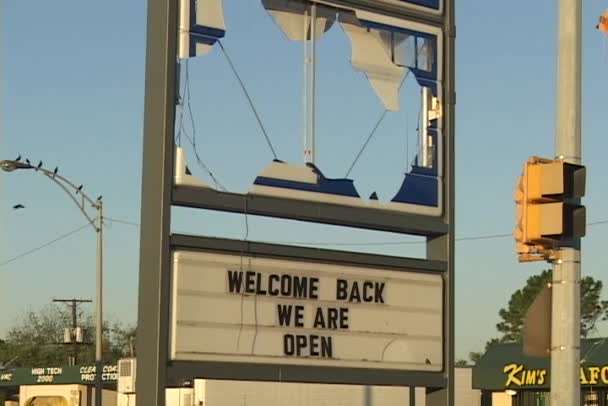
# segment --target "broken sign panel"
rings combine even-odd
[[[440,28],[349,5],[345,0],[334,6],[329,0],[319,4],[295,0],[261,0],[262,5],[290,41],[317,41],[334,26],[340,26],[351,46],[351,63],[353,68],[365,76],[373,92],[387,111],[400,111],[400,88],[407,75],[413,75],[421,88],[420,100],[421,116],[418,135],[420,148],[411,166],[405,174],[400,185],[395,185],[395,195],[389,200],[380,200],[375,191],[366,199],[357,191],[354,180],[346,178],[332,178],[325,175],[313,159],[303,164],[294,164],[275,159],[255,178],[251,193],[307,201],[314,201],[384,210],[399,211],[434,216],[442,215],[443,163],[442,107],[443,103],[442,84],[442,32]],[[190,8],[180,14],[182,23],[188,21],[190,25],[180,24],[180,57],[189,57],[204,54],[225,34],[225,27],[221,0],[192,1],[182,0],[183,8]],[[180,155],[176,174],[185,174],[175,183],[203,187],[210,187],[186,173],[185,159]],[[419,0],[404,3],[441,8],[440,2]],[[184,154],[178,147],[176,154]]]

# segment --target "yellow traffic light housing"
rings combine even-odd
[[[584,195],[586,171],[584,166],[576,165],[559,160],[550,160],[532,156],[525,164],[523,174],[519,177],[516,191],[514,196],[517,208],[517,219],[514,234],[517,245],[517,250],[520,262],[543,260],[547,259],[554,250],[562,246],[567,246],[572,240],[577,239],[585,235],[585,207],[578,204],[578,199]]]

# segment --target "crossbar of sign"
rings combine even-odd
[[[322,366],[428,371],[441,371],[443,366],[443,282],[440,275],[434,274],[311,262],[189,251],[174,251],[172,285],[171,359],[187,361],[217,361]]]

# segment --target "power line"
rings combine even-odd
[[[262,241],[267,243],[280,244],[327,246],[391,246],[408,245],[425,244],[427,241],[398,241],[340,242],[300,241]],[[89,226],[88,222],[87,224],[37,247],[0,263],[0,267],[4,266],[12,262],[55,243],[76,233]],[[512,237],[512,233],[492,234],[454,238],[456,242],[482,240],[498,239],[503,238]],[[105,220],[135,227],[140,227],[138,223],[130,221],[104,217]],[[591,226],[608,224],[608,220],[599,220],[587,223],[587,226]],[[246,222],[247,232],[248,236],[249,225]]]
[[[130,221],[124,220],[108,217],[104,217],[104,221],[105,220],[112,222],[118,223],[135,227],[139,227],[139,223],[134,222]]]
[[[90,226],[87,222],[86,224],[77,228],[54,239],[46,243],[18,255],[0,263],[0,267],[4,266],[21,258],[34,253],[53,244],[62,240],[77,233],[82,230]]]

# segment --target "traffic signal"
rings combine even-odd
[[[568,243],[585,235],[585,207],[579,204],[577,200],[585,194],[585,179],[586,171],[584,166],[572,164],[559,160],[551,160],[534,157],[525,162],[523,175],[519,177],[515,197],[517,209],[517,220],[514,234],[517,244],[517,250],[520,262],[546,259],[549,251],[569,244]]]

